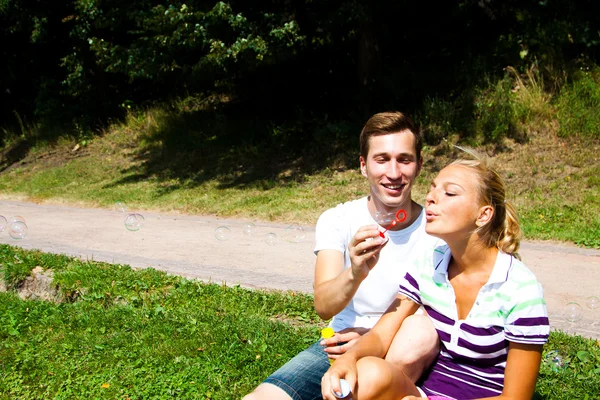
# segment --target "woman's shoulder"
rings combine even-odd
[[[508,266],[507,277],[507,281],[511,281],[521,287],[523,284],[530,284],[538,281],[534,273],[520,260],[514,256],[506,253],[499,252],[499,256],[504,257]]]

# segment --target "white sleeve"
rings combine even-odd
[[[315,246],[314,250],[315,254],[321,250],[337,250],[343,253],[345,253],[347,246],[347,238],[349,227],[347,219],[343,212],[343,208],[341,205],[324,212],[318,219],[315,230]]]

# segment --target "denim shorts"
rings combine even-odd
[[[264,383],[272,384],[282,389],[294,400],[318,400],[322,399],[321,388],[321,379],[330,367],[329,359],[324,351],[322,346],[318,342],[298,354],[265,380]]]

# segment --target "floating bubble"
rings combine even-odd
[[[549,365],[553,372],[558,372],[567,369],[567,363],[560,355],[557,350],[552,350],[546,354],[544,362]]]
[[[220,226],[215,230],[214,234],[216,239],[220,241],[224,241],[229,240],[231,236],[231,232],[229,228],[225,226]]]
[[[296,224],[292,224],[285,229],[284,236],[285,240],[289,242],[298,243],[302,242],[306,238],[306,234],[304,230],[301,226]]]
[[[265,233],[264,240],[268,245],[273,246],[275,245],[277,241],[277,237],[275,233],[270,232],[266,234]]]
[[[8,222],[6,218],[5,217],[0,215],[0,232],[4,231],[8,226]]]
[[[125,203],[120,201],[116,201],[118,202],[115,202],[115,209],[120,212],[125,213],[129,210],[128,209]]]
[[[600,305],[600,299],[596,296],[591,296],[586,299],[586,306],[591,309],[593,310],[597,309]]]
[[[387,226],[391,224],[396,218],[396,213],[378,212],[376,212],[373,216],[374,220],[380,225],[383,226]]]
[[[243,233],[246,235],[250,236],[254,234],[255,230],[255,224],[251,222],[250,222],[243,224]]]
[[[577,322],[582,318],[583,314],[583,308],[576,302],[569,302],[566,306],[564,311],[564,315],[567,319],[569,321],[573,323]]]
[[[125,227],[130,231],[137,231],[143,227],[144,222],[145,218],[140,214],[134,213],[126,216],[124,222],[125,223]]]
[[[9,221],[9,223],[20,222],[26,223],[24,217],[18,215],[16,216],[12,216]]]
[[[14,239],[18,240],[22,239],[27,235],[28,229],[28,228],[25,222],[18,220],[17,221],[11,222],[9,225],[9,235]]]

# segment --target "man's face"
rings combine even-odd
[[[406,208],[410,206],[411,198],[411,190],[415,180],[420,172],[422,160],[417,161],[417,156],[415,148],[415,137],[409,130],[396,133],[369,137],[369,151],[366,158],[360,157],[361,174],[369,180],[371,197],[376,210],[371,211],[392,212],[401,208]]]

